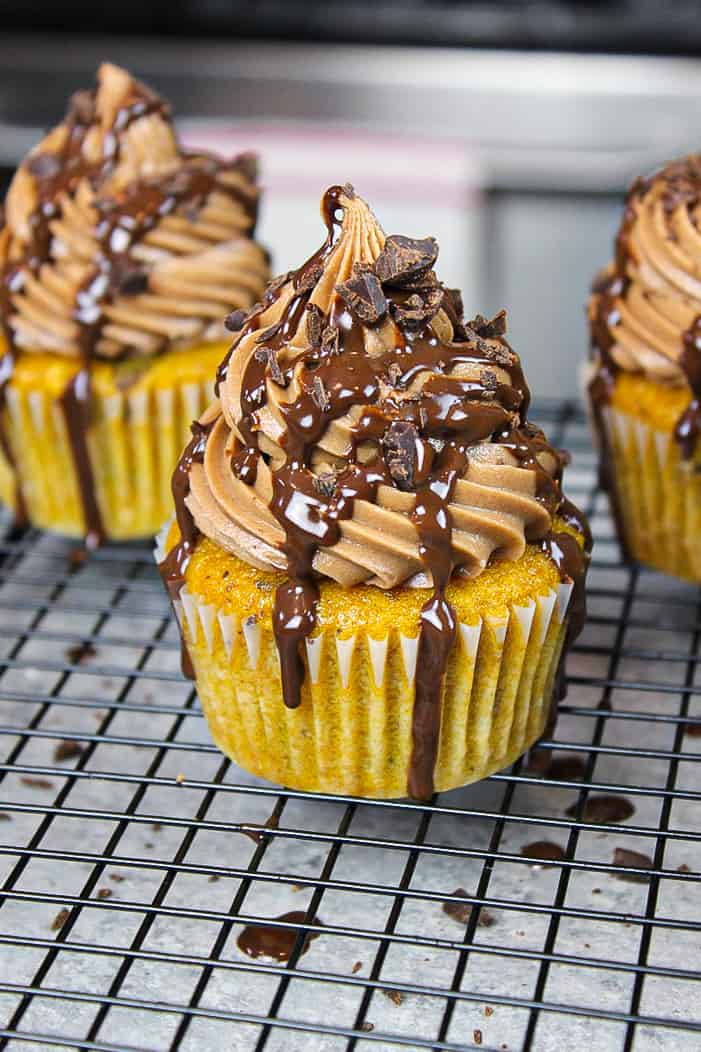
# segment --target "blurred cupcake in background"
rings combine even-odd
[[[231,307],[247,309],[258,299],[268,278],[267,254],[252,240],[258,205],[255,158],[246,154],[230,159],[186,152],[179,146],[165,102],[125,71],[107,63],[98,70],[96,89],[73,95],[65,118],[21,163],[8,190],[0,236],[1,298],[4,344],[0,367],[0,497],[21,521],[96,543],[104,539],[129,539],[153,534],[169,510],[171,472],[191,425],[212,396],[212,374],[227,345],[222,318]]]
[[[260,306],[235,318],[241,332],[217,373],[217,397],[198,422],[172,480],[178,522],[161,538],[157,559],[182,624],[184,648],[213,737],[221,749],[247,770],[294,788],[369,796],[421,798],[480,778],[515,761],[544,731],[556,702],[561,658],[583,622],[589,527],[560,491],[565,458],[528,419],[529,393],[518,358],[505,339],[505,315],[464,321],[460,296],[440,283],[433,268],[439,251],[434,238],[386,237],[366,203],[347,185],[328,190],[321,205],[329,236],[315,255],[268,287]]]
[[[649,178],[636,180],[628,195],[613,262],[595,280],[589,306],[594,365],[588,389],[600,448],[602,482],[608,491],[624,555],[687,580],[701,582],[701,259],[701,156],[691,156],[669,164]]]

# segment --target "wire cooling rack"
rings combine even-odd
[[[700,1049],[701,710],[699,681],[701,598],[697,589],[639,569],[621,567],[604,498],[594,487],[594,462],[583,419],[574,407],[550,405],[536,415],[574,455],[567,490],[591,515],[597,542],[589,589],[590,618],[569,665],[570,690],[554,737],[526,760],[476,786],[442,795],[428,804],[364,801],[281,790],[237,771],[210,743],[194,692],[179,676],[176,632],[147,547],[107,547],[84,561],[69,543],[30,532],[0,542],[0,840],[0,1049],[172,1050],[205,1052],[435,1050],[645,1050]],[[293,909],[304,918],[276,923],[294,933],[290,960],[250,959],[236,945],[244,925],[272,920]],[[313,942],[303,926],[318,919]]]

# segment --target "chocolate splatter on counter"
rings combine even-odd
[[[485,927],[491,927],[495,922],[495,917],[486,908],[476,906],[469,902],[463,902],[447,900],[443,903],[442,909],[445,914],[458,922],[462,924],[467,924],[471,916],[474,909],[479,909],[479,913],[477,921],[478,926]],[[458,887],[451,893],[455,897],[468,898],[468,893],[463,887]]]
[[[566,754],[561,756],[553,757],[544,773],[546,778],[553,780],[572,781],[581,781],[584,777],[586,767],[584,759],[579,756]]]
[[[273,627],[279,655],[284,703],[293,710],[301,703],[304,675],[301,647],[315,629],[320,578],[331,578],[347,588],[366,583],[388,590],[407,584],[429,591],[420,614],[408,794],[420,800],[432,796],[439,738],[444,677],[458,627],[445,591],[453,575],[476,576],[494,561],[519,559],[528,543],[538,544],[556,566],[561,580],[573,585],[564,653],[581,628],[585,614],[584,580],[591,537],[585,519],[561,494],[561,476],[567,460],[528,419],[530,395],[518,358],[505,338],[505,313],[464,321],[460,296],[440,283],[433,268],[439,251],[435,240],[384,234],[367,205],[347,186],[329,188],[321,202],[327,240],[301,268],[276,280],[249,314],[228,319],[239,332],[217,375],[216,400],[200,421],[172,479],[180,539],[160,568],[172,598],[177,598],[199,531],[252,565],[287,573],[274,596]],[[556,517],[584,539],[584,551],[571,532],[555,524]]]
[[[581,815],[582,821],[600,824],[615,823],[625,821],[635,813],[635,807],[627,798],[616,795],[602,795],[598,796],[589,796],[585,802]],[[569,817],[577,817],[579,804],[575,803],[565,810]]]
[[[564,860],[567,856],[565,851],[559,844],[545,840],[541,840],[523,846],[520,853],[525,858],[541,864],[546,863],[556,863]]]
[[[80,665],[90,660],[97,655],[97,650],[90,641],[84,641],[67,648],[65,654],[69,663],[76,665]]]
[[[53,932],[58,932],[63,928],[70,915],[69,909],[64,907],[56,914],[50,926],[50,927]]]
[[[614,849],[613,864],[616,868],[613,874],[617,879],[632,883],[649,883],[650,878],[645,874],[627,871],[638,869],[653,869],[654,863],[650,856],[633,850],[618,847]]]
[[[50,790],[54,788],[54,783],[48,779],[36,776],[23,775],[19,778],[21,783],[26,786],[33,789]]]
[[[53,757],[55,762],[63,762],[67,760],[74,759],[82,755],[85,747],[80,742],[70,739],[66,739],[58,743],[54,750]]]
[[[237,938],[238,948],[248,956],[254,958],[266,957],[281,962],[286,962],[290,957],[297,943],[301,925],[322,926],[322,922],[316,917],[309,919],[305,911],[292,911],[272,919],[273,923],[277,921],[297,926],[289,928],[277,928],[265,923],[245,926]],[[304,936],[300,952],[300,956],[307,952],[310,942],[321,933],[310,929]]]

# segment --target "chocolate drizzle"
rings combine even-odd
[[[95,196],[93,207],[97,215],[93,234],[97,243],[96,263],[76,292],[73,317],[78,327],[79,366],[58,401],[63,413],[81,501],[87,544],[95,545],[105,537],[97,496],[88,440],[91,422],[91,368],[106,320],[104,307],[118,296],[138,295],[148,290],[148,272],[132,258],[132,249],[156,224],[179,208],[197,210],[214,189],[240,202],[254,227],[256,216],[256,194],[217,180],[222,172],[237,169],[252,179],[251,158],[244,154],[228,163],[206,155],[179,153],[177,166],[160,175],[134,179],[120,190],[100,196],[101,190],[120,164],[123,135],[132,123],[154,113],[168,117],[168,105],[147,87],[132,79],[112,117],[109,131],[99,125],[105,116],[98,113],[98,89],[74,94],[63,124],[60,145],[33,153],[25,163],[26,171],[32,176],[36,203],[27,221],[28,233],[21,256],[5,259],[0,276],[0,309],[8,349],[0,363],[0,447],[15,474],[17,518],[27,517],[6,420],[5,395],[19,350],[11,322],[14,296],[22,291],[28,277],[37,278],[43,265],[52,259],[52,223],[61,219],[61,198],[74,195],[82,183],[87,184]],[[101,148],[95,149],[95,136],[100,128]],[[55,132],[48,141],[57,141]],[[161,350],[168,344],[163,338]]]
[[[452,544],[451,498],[480,443],[497,443],[518,465],[535,473],[535,498],[548,511],[529,540],[542,542],[564,580],[575,580],[578,609],[569,638],[581,627],[585,557],[569,533],[543,534],[557,512],[586,538],[589,534],[581,515],[561,496],[560,479],[565,459],[527,419],[530,397],[519,360],[504,338],[505,315],[464,321],[459,296],[439,283],[432,268],[438,251],[435,241],[392,236],[380,243],[372,261],[354,261],[349,279],[337,286],[323,315],[313,297],[330,255],[338,246],[339,213],[368,208],[346,187],[332,187],[323,198],[322,211],[329,232],[324,244],[299,271],[270,286],[262,302],[235,322],[240,332],[218,373],[218,393],[235,361],[240,392],[231,468],[237,479],[252,485],[266,448],[260,444],[261,414],[269,411],[269,391],[284,389],[274,407],[282,422],[278,443],[283,457],[270,465],[271,490],[268,509],[282,529],[288,580],[276,590],[272,623],[280,658],[284,703],[292,709],[300,704],[304,691],[302,644],[315,631],[318,589],[314,559],[340,541],[342,521],[352,517],[356,500],[376,503],[379,486],[391,487],[414,500],[409,516],[418,537],[419,558],[432,592],[421,609],[408,792],[422,799],[431,796],[440,731],[443,682],[456,634],[456,618],[445,592],[459,561]],[[330,426],[351,416],[349,448],[331,470],[319,470],[312,460]],[[268,310],[284,293],[286,297],[273,325],[260,329]],[[193,454],[189,447],[174,477],[187,475]],[[179,489],[179,521],[187,489]],[[294,339],[294,356],[287,354]]]

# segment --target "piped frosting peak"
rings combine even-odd
[[[4,226],[0,235],[0,262],[3,266],[2,319],[13,347],[24,350],[50,350],[73,357],[108,357],[155,353],[168,345],[221,336],[220,318],[227,306],[248,307],[260,293],[268,274],[265,253],[249,238],[255,223],[258,197],[254,159],[248,154],[229,160],[183,151],[178,142],[164,101],[116,65],[103,64],[98,71],[96,89],[74,94],[63,122],[53,129],[19,166],[6,197]]]

